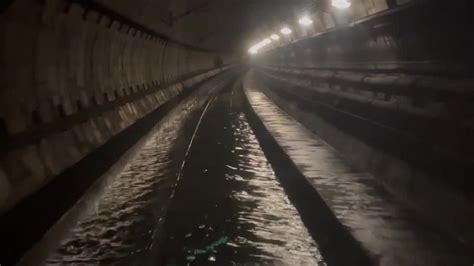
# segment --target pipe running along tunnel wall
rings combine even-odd
[[[348,10],[327,9],[312,15],[313,24],[303,29],[295,27],[291,43],[253,55],[252,62],[256,67],[261,81],[265,84],[267,94],[284,109],[339,150],[353,165],[372,173],[396,196],[415,208],[432,221],[464,242],[474,244],[474,235],[469,233],[474,217],[472,205],[473,140],[473,91],[472,66],[474,38],[469,34],[474,24],[469,14],[473,9],[472,1],[376,1],[354,0]]]
[[[5,212],[48,183],[67,168],[73,165],[139,119],[193,85],[228,68],[233,56],[202,49],[175,41],[151,30],[113,11],[91,1],[36,0],[18,0],[4,5],[0,17],[1,76],[0,101],[0,137],[1,145],[0,170],[0,214]]]

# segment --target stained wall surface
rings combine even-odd
[[[2,69],[0,73],[0,139],[2,147],[0,161],[0,212],[4,212],[46,184],[65,169],[73,165],[113,136],[130,126],[137,120],[194,84],[223,70],[233,57],[194,47],[164,37],[158,33],[121,15],[117,12],[92,5],[86,6],[79,1],[48,0],[44,1],[18,0],[6,4],[0,16],[0,60]],[[223,64],[216,65],[216,57],[222,58]]]

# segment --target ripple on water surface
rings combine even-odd
[[[164,265],[181,265],[188,263],[199,265],[214,263],[220,265],[244,264],[249,265],[325,265],[318,249],[303,223],[297,211],[290,202],[276,177],[243,113],[239,111],[233,113],[224,105],[225,101],[219,100],[209,110],[200,127],[195,141],[188,157],[165,223],[165,228],[168,235],[164,247]]]
[[[150,265],[148,258],[159,256],[164,265],[208,264],[223,265],[241,264],[294,265],[325,265],[317,247],[279,183],[243,113],[230,111],[223,100],[217,100],[205,116],[183,168],[178,185],[175,189],[176,176],[181,168],[185,149],[194,125],[198,115],[190,109],[183,108],[181,114],[174,116],[164,123],[119,175],[106,185],[100,199],[94,203],[93,209],[82,217],[70,236],[64,240],[59,250],[49,259],[48,264],[91,265]],[[179,151],[180,157],[176,155],[176,142],[181,142]],[[166,204],[170,195],[175,195],[170,204]],[[192,113],[193,119],[186,119],[187,113]]]
[[[276,178],[274,173],[249,125],[241,112],[234,126],[235,145],[234,149],[237,156],[238,169],[230,173],[232,178],[245,183],[246,189],[234,191],[232,197],[246,205],[255,206],[251,208],[241,208],[238,213],[239,223],[246,224],[252,237],[246,243],[255,247],[264,254],[259,256],[264,261],[280,264],[293,265],[323,265],[321,256],[316,245],[305,228],[295,208],[290,202]]]
[[[55,254],[48,259],[48,265],[59,265],[70,264],[77,265],[112,264],[131,265],[144,260],[152,248],[160,224],[163,220],[167,201],[175,183],[177,170],[182,159],[174,159],[177,147],[179,142],[184,142],[183,127],[185,123],[191,123],[188,119],[199,103],[187,103],[187,105],[171,113],[160,125],[154,134],[127,165],[121,173],[105,184],[99,200],[90,203],[92,207],[79,221],[72,231],[71,235],[63,241]],[[184,157],[184,149],[181,153]],[[181,139],[176,138],[181,135]]]

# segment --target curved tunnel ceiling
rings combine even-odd
[[[98,0],[97,2],[147,27],[188,44],[211,50],[243,53],[253,41],[270,32],[272,28],[305,9],[313,7],[317,1],[313,0],[228,0],[224,1],[214,0],[181,0],[177,1],[167,0],[156,1],[146,0],[133,1],[132,7],[129,0]]]

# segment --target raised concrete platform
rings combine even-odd
[[[349,166],[334,149],[317,136],[309,131],[287,114],[280,109],[256,87],[252,73],[249,73],[244,82],[244,89],[248,99],[254,111],[262,121],[265,127],[315,189],[321,196],[337,217],[353,236],[370,254],[377,265],[472,265],[469,251],[449,237],[430,229],[428,225],[423,223],[412,211],[404,207],[389,195],[376,181],[370,174],[358,171]]]

